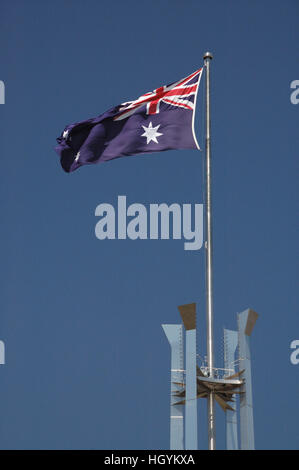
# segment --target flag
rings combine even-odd
[[[196,99],[202,72],[202,67],[187,77],[169,85],[160,87],[151,92],[146,93],[135,100],[123,103],[110,109],[97,117],[66,126],[60,137],[56,138],[58,145],[55,149],[60,156],[61,164],[65,172],[71,172],[84,165],[108,161],[119,157],[163,151],[173,149],[195,149],[199,147],[194,130],[194,123]]]

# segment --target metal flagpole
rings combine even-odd
[[[211,195],[211,162],[210,139],[210,60],[212,59],[212,55],[210,52],[206,52],[203,58],[206,69],[206,202],[206,213],[205,217],[206,223],[206,240],[205,244],[206,252],[206,307],[207,329],[207,363],[210,378],[214,376],[214,356],[213,333],[213,294],[212,263],[212,218]],[[215,450],[216,446],[214,395],[211,390],[207,398],[208,430],[208,436],[209,450]]]

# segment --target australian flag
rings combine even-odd
[[[114,107],[97,117],[66,126],[61,136],[57,138],[58,145],[55,149],[60,156],[62,168],[67,172],[71,172],[84,165],[108,161],[119,157],[156,152],[173,149],[194,149],[199,148],[194,131],[194,123],[196,99],[202,72],[202,68],[185,78],[167,86],[162,86],[151,92],[145,94],[133,101],[126,102]]]

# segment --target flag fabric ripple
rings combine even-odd
[[[99,163],[125,156],[150,153],[173,149],[199,148],[194,131],[194,123],[196,100],[202,69],[199,69],[187,77],[167,86],[163,86],[143,95],[136,100],[123,103],[110,109],[97,117],[68,125],[57,139],[58,144],[55,149],[60,156],[62,168],[67,172],[71,172],[84,165]]]

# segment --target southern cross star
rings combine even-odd
[[[148,127],[144,126],[142,126],[145,132],[141,135],[147,138],[147,144],[148,144],[152,141],[158,144],[158,142],[157,137],[163,135],[163,133],[158,132],[158,128],[161,126],[159,125],[155,127],[152,127],[152,122],[150,122]]]

